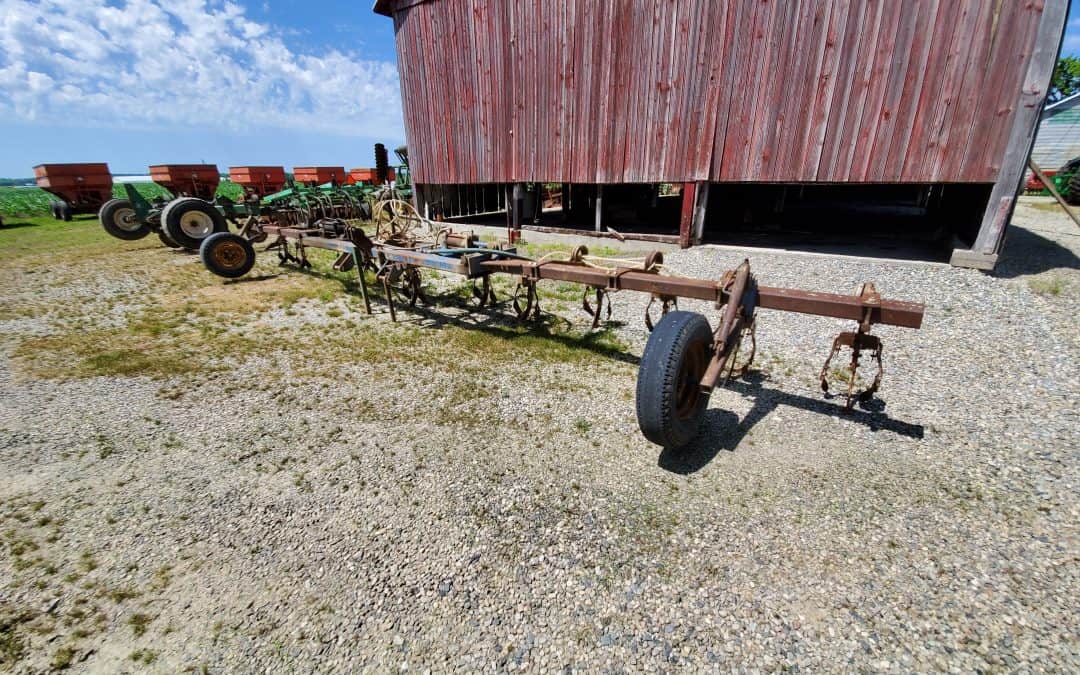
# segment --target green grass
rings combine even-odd
[[[1051,274],[1033,278],[1028,280],[1028,284],[1032,291],[1040,295],[1051,296],[1060,296],[1065,289],[1068,283],[1066,279],[1060,275],[1056,274]]]
[[[0,191],[0,216],[5,219],[44,216],[50,214],[50,205],[56,198],[51,194],[37,187],[17,187],[1,186]],[[139,194],[149,199],[160,197],[169,198],[170,192],[155,183],[135,183],[134,185]],[[241,187],[228,181],[224,181],[218,187],[217,194],[235,200],[242,198],[243,191]],[[125,191],[120,183],[113,186],[113,196],[117,198],[125,198]]]
[[[9,262],[22,256],[63,252],[73,253],[78,257],[114,253],[133,247],[159,246],[156,238],[132,242],[124,242],[111,237],[105,233],[95,216],[76,216],[72,222],[57,221],[50,216],[43,216],[13,218],[4,216],[4,225],[0,227],[0,261]]]

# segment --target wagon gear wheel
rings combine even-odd
[[[99,211],[99,219],[106,232],[113,237],[124,240],[138,240],[150,234],[151,230],[144,222],[140,221],[134,208],[130,201],[123,199],[113,199],[106,202]]]
[[[182,248],[179,244],[170,238],[167,233],[163,230],[158,230],[157,233],[159,240],[166,246],[170,248],[177,249]]]
[[[706,319],[700,314],[683,311],[673,311],[663,317],[649,337],[640,363],[636,393],[636,408],[639,427],[646,439],[665,448],[678,449],[686,446],[694,438],[702,421],[709,397],[699,385],[711,356],[712,332]]]
[[[211,235],[204,240],[199,250],[200,258],[205,267],[214,274],[226,278],[236,278],[242,276],[251,270],[255,262],[255,251],[251,243],[246,239],[238,235],[227,232],[220,232]]]
[[[167,204],[161,215],[162,224],[169,237],[185,248],[198,251],[202,241],[214,233],[227,232],[228,227],[224,217],[211,203],[197,198],[179,198]]]

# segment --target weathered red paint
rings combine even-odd
[[[681,248],[687,248],[691,245],[694,210],[696,202],[696,183],[689,182],[682,185],[682,197],[679,232],[679,243]]]
[[[1014,121],[1026,88],[1044,86],[1028,70],[1043,13],[1067,0],[591,0],[378,0],[375,11],[393,16],[413,177],[419,183],[548,182],[596,183],[717,181],[824,182],[995,182],[1002,170]]]

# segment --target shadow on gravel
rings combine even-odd
[[[512,308],[500,306],[480,308],[468,305],[466,314],[453,315],[440,312],[438,303],[426,308],[419,303],[409,312],[420,315],[418,319],[405,318],[403,314],[398,315],[398,323],[411,323],[425,329],[441,329],[448,326],[477,330],[497,339],[512,340],[521,337],[541,338],[573,348],[587,350],[614,360],[634,365],[640,364],[640,357],[617,348],[605,341],[612,326],[582,335],[563,334],[555,331],[560,324],[564,330],[570,327],[570,323],[557,315],[543,314],[539,321],[520,321],[515,319]],[[463,309],[462,304],[455,303],[456,308]]]
[[[866,426],[873,431],[887,431],[919,440],[924,437],[924,427],[891,418],[884,414],[884,402],[877,399],[869,401],[862,410],[845,411],[842,404],[825,401],[764,387],[767,377],[758,371],[752,371],[741,380],[729,382],[725,388],[754,399],[753,405],[741,422],[733,412],[716,409],[707,410],[701,432],[696,441],[686,448],[676,451],[665,449],[658,458],[658,466],[664,470],[683,475],[694,473],[705,467],[723,450],[733,452],[756,423],[780,406],[787,406],[849,420]]]
[[[246,276],[234,279],[226,279],[221,282],[225,285],[233,285],[270,280],[281,276],[281,273],[275,273],[271,274],[263,274],[250,276]]]
[[[1080,259],[1069,249],[1054,241],[1022,227],[1009,226],[1001,258],[990,275],[999,278],[1011,278],[1024,275],[1031,275],[1050,270],[1063,268],[1070,269],[1080,269]],[[1074,237],[1076,233],[1067,233]]]

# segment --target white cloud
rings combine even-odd
[[[315,53],[296,53],[283,42],[280,29],[248,19],[243,8],[231,2],[196,0],[122,0],[122,6],[111,6],[103,0],[0,0],[0,114],[7,118],[62,124],[77,120],[88,125],[168,129],[172,125],[203,125],[240,131],[251,126],[311,130],[367,137],[402,137],[398,76],[394,63],[360,59],[333,49]]]

